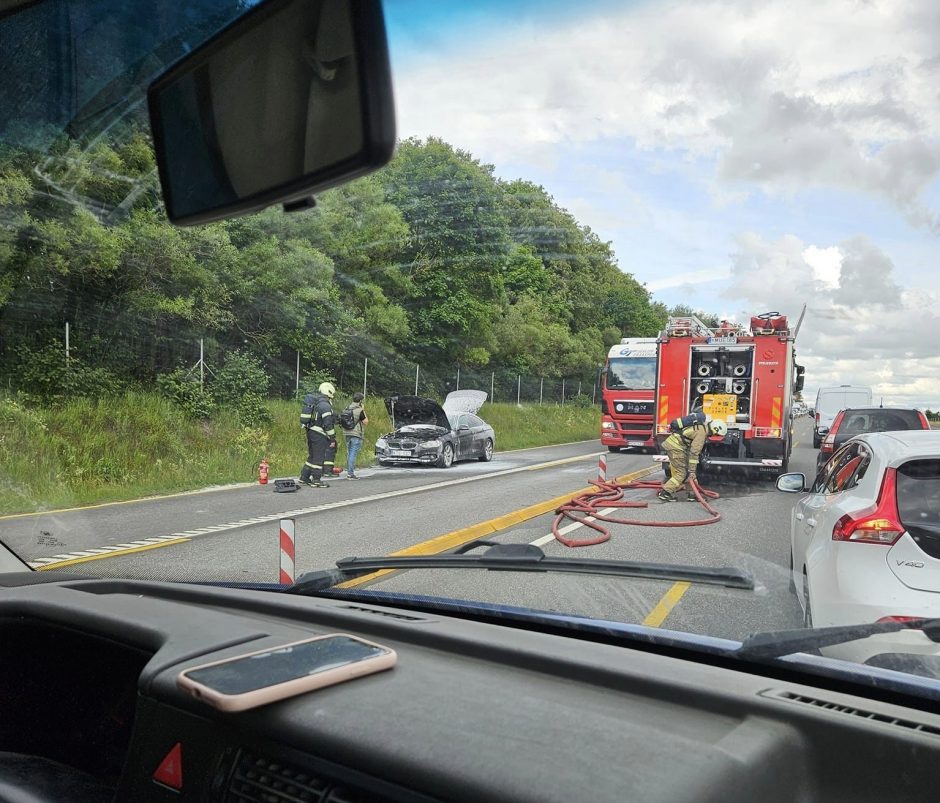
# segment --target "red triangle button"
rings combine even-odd
[[[174,746],[167,754],[161,762],[152,776],[155,781],[178,790],[182,789],[182,773],[181,750],[181,743],[177,742]]]

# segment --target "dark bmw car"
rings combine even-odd
[[[838,413],[822,443],[817,458],[817,473],[835,452],[848,440],[857,435],[865,433],[911,430],[929,430],[931,427],[924,414],[916,409],[890,408],[877,407],[875,408],[854,408],[844,410]]]
[[[375,449],[376,460],[383,465],[402,463],[416,463],[447,467],[457,460],[478,459],[485,462],[492,459],[495,446],[494,429],[475,414],[488,396],[484,391],[465,390],[449,393],[442,406],[432,399],[414,396],[392,396],[384,400],[396,430],[378,438]]]

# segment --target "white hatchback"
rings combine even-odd
[[[939,617],[940,613],[940,431],[903,431],[859,435],[844,445],[826,463],[808,490],[803,474],[786,474],[778,478],[778,489],[790,492],[810,492],[793,507],[791,522],[791,582],[803,608],[805,625],[815,627]],[[870,663],[883,662],[875,656],[940,653],[940,647],[916,630],[904,630],[824,649],[825,654]]]

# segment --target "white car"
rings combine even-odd
[[[802,606],[806,626],[820,627],[940,616],[940,431],[902,431],[862,434],[849,441],[825,464],[809,490],[803,474],[785,474],[778,478],[777,488],[790,492],[810,492],[794,505],[791,520],[791,581]],[[883,654],[940,654],[940,647],[918,631],[906,630],[825,649],[826,655],[879,663]]]

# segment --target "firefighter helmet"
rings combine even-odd
[[[328,382],[324,382],[319,385],[318,391],[322,394],[328,398],[332,400],[335,395],[336,389],[332,383]]]
[[[725,422],[717,419],[714,419],[709,422],[708,427],[711,435],[716,436],[724,437],[728,430],[727,426]]]

